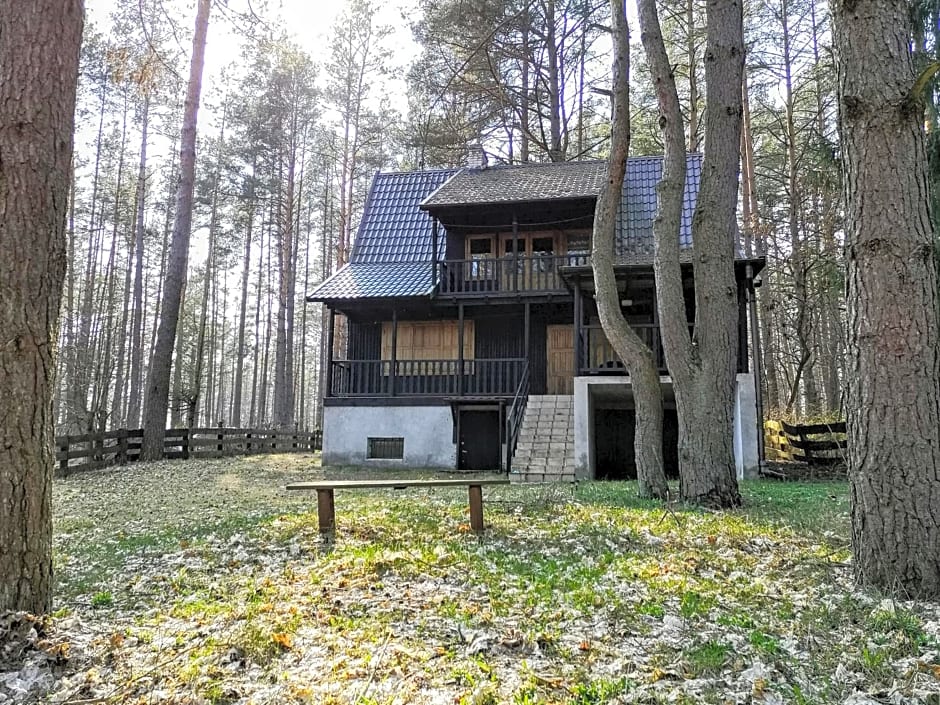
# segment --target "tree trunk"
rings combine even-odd
[[[922,96],[911,93],[916,77],[911,57],[909,4],[902,0],[872,2],[862,0],[833,5],[846,216],[848,339],[847,411],[855,576],[861,584],[928,599],[940,598],[940,332],[936,243],[930,223]]]
[[[235,354],[232,412],[232,425],[237,428],[241,423],[241,414],[243,383],[243,367],[245,344],[245,333],[247,312],[248,290],[250,271],[250,260],[255,203],[252,198],[248,206],[248,216],[245,240],[245,251],[243,261],[238,336]]]
[[[639,496],[667,499],[668,492],[663,463],[663,405],[659,374],[651,351],[628,324],[622,313],[613,266],[616,234],[616,219],[620,204],[630,142],[629,85],[629,30],[622,0],[611,0],[615,54],[613,69],[613,92],[614,100],[611,130],[611,149],[605,185],[598,196],[592,240],[592,262],[599,318],[606,336],[622,361],[630,377],[635,406],[636,430],[634,443]]]
[[[167,275],[162,298],[161,316],[153,358],[147,377],[144,416],[144,437],[141,450],[141,459],[156,460],[163,456],[172,356],[179,316],[183,283],[186,276],[192,215],[196,152],[196,130],[211,0],[199,0],[197,10],[190,71],[180,142],[180,179],[176,202],[174,229],[168,258]]]
[[[150,96],[148,92],[144,98],[142,117],[140,154],[137,189],[137,205],[135,231],[135,249],[133,295],[133,310],[131,332],[131,393],[128,398],[127,422],[130,428],[137,428],[140,417],[139,381],[141,377],[141,369],[143,352],[143,298],[144,218],[146,206],[147,148],[149,121]],[[135,389],[134,381],[138,381],[138,385]]]
[[[705,145],[701,182],[692,226],[695,269],[695,315],[694,340],[690,338],[686,318],[678,240],[686,169],[686,160],[682,116],[672,68],[664,45],[655,0],[641,0],[638,5],[642,36],[656,90],[665,145],[663,176],[658,188],[659,208],[654,224],[657,297],[663,344],[676,398],[679,426],[680,497],[687,501],[721,508],[740,505],[732,445],[733,400],[737,354],[738,298],[733,265],[741,131],[744,42],[741,5],[735,0],[716,0],[707,5]]]
[[[296,156],[296,132],[292,131],[283,159],[286,163],[286,182],[279,206],[277,259],[278,263],[278,305],[276,327],[273,413],[275,426],[285,429],[293,424],[294,398],[293,375],[293,328],[292,323],[294,308],[293,304],[294,294],[294,227]],[[350,191],[350,205],[352,200]]]
[[[0,318],[0,406],[3,416],[0,439],[0,611],[21,610],[39,614],[49,612],[53,600],[51,503],[54,421],[52,414],[55,385],[55,346],[66,263],[66,225],[76,89],[84,9],[81,0],[36,0],[27,4],[16,0],[0,0],[0,155]]]

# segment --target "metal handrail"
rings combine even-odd
[[[505,469],[507,473],[511,472],[511,462],[517,443],[528,398],[530,381],[529,366],[527,362],[511,405],[506,417],[506,452]]]

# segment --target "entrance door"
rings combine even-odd
[[[561,394],[568,395],[573,394],[574,359],[573,327],[570,323],[565,325],[547,325],[547,394]]]
[[[460,428],[458,468],[464,470],[500,470],[500,430],[498,410],[464,410],[460,411]]]

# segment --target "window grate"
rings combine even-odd
[[[368,437],[367,459],[403,459],[404,443],[404,437]]]

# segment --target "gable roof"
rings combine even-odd
[[[445,169],[411,172],[378,173],[372,183],[349,263],[307,295],[309,300],[322,301],[355,298],[393,298],[431,295],[434,289],[430,266],[416,266],[431,263],[433,222],[432,214],[437,208],[454,207],[474,208],[503,203],[596,198],[606,178],[606,161],[591,161],[503,166],[480,169]],[[656,187],[661,176],[663,159],[660,155],[629,158],[617,223],[616,264],[651,264],[654,246],[652,227],[657,205]],[[701,177],[701,155],[689,153],[680,232],[680,256],[687,261],[691,254],[691,224]],[[439,228],[438,257],[444,259],[446,232]]]
[[[372,183],[348,264],[308,294],[308,299],[320,301],[353,298],[384,298],[428,295],[433,291],[430,267],[417,267],[416,262],[430,263],[432,248],[433,218],[418,208],[419,203],[456,173],[456,168],[411,172],[377,173]],[[443,253],[446,234],[442,227],[439,232],[439,251]]]
[[[581,198],[596,198],[606,178],[606,161],[585,161],[536,164],[503,165],[480,169],[464,169],[460,171],[422,202],[421,209],[426,210],[446,206],[482,205],[523,201],[529,202]]]
[[[350,258],[350,263],[407,262],[430,261],[432,250],[431,244],[432,218],[418,207],[423,200],[458,172],[454,168],[411,172],[383,173],[376,174],[366,201],[365,208]],[[440,232],[439,245],[443,243],[444,233]]]

